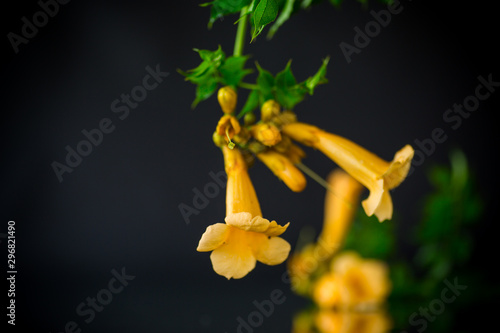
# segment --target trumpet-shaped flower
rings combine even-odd
[[[230,150],[226,145],[223,149],[226,171],[228,177],[226,202],[227,210],[226,223],[217,223],[208,227],[199,242],[197,251],[204,252],[212,251],[210,258],[215,272],[227,278],[242,278],[255,268],[256,260],[269,265],[276,265],[285,261],[291,248],[288,242],[279,237],[287,228],[289,223],[283,226],[279,225],[274,221],[270,221],[261,217],[261,209],[254,189],[247,172],[247,167],[241,152],[237,149]]]
[[[347,232],[351,224],[359,198],[360,193],[362,189],[362,185],[346,173],[340,169],[331,172],[327,178],[328,186],[328,190],[325,197],[325,203],[323,227],[319,236],[317,242],[308,244],[299,253],[294,253],[289,262],[289,269],[292,280],[292,285],[297,292],[301,294],[308,294],[311,283],[311,276],[314,276],[316,272],[323,269],[322,265],[331,259],[341,246]],[[334,294],[332,289],[330,295]]]
[[[392,218],[393,209],[392,200],[389,191],[399,185],[405,178],[409,170],[414,151],[410,145],[404,146],[401,150],[396,153],[392,162],[388,162],[349,140],[337,135],[326,132],[314,126],[297,122],[296,123],[284,124],[282,128],[282,132],[297,141],[320,150],[359,182],[369,189],[370,193],[367,199],[362,202],[363,207],[367,215],[376,215],[380,222]]]
[[[361,184],[342,170],[338,169],[331,172],[328,176],[327,181],[329,185],[329,189],[326,194],[325,199],[324,217],[322,230],[318,238],[318,243],[327,248],[330,253],[336,252],[340,247],[348,231],[354,216],[362,188]]]
[[[322,276],[316,283],[313,289],[313,298],[318,305],[325,308],[338,307],[369,308],[376,306],[384,302],[391,289],[391,285],[388,275],[388,269],[385,263],[372,259],[363,259],[357,253],[350,251],[346,251],[335,257],[331,264],[330,272]]]

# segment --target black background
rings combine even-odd
[[[59,12],[15,53],[6,35],[10,32],[20,34],[23,15],[29,18],[41,8],[35,1],[4,4],[2,12],[3,32],[1,153],[0,232],[6,233],[8,220],[16,221],[16,328],[27,327],[42,332],[63,332],[67,322],[75,321],[84,332],[236,332],[238,316],[245,317],[256,308],[251,302],[265,300],[274,289],[283,290],[286,301],[254,332],[290,332],[292,315],[306,304],[281,278],[286,265],[271,267],[260,264],[245,279],[229,281],[213,272],[208,254],[195,252],[199,238],[208,225],[223,221],[225,211],[223,190],[187,224],[178,210],[179,203],[192,204],[195,188],[201,189],[211,181],[209,173],[223,170],[222,155],[210,139],[221,112],[214,97],[191,110],[195,90],[176,70],[194,68],[200,60],[193,48],[215,50],[219,44],[230,56],[236,31],[235,16],[216,22],[211,30],[206,29],[210,10],[198,6],[198,1],[73,1],[59,7]],[[354,29],[372,20],[369,9],[381,10],[386,6],[372,1],[365,10],[357,1],[347,0],[339,10],[325,3],[295,16],[268,42],[263,36],[244,47],[246,52],[265,69],[277,74],[290,58],[296,79],[303,80],[316,71],[324,57],[331,56],[328,72],[329,83],[321,87],[296,108],[299,119],[347,137],[388,160],[405,144],[429,138],[434,128],[442,128],[447,137],[392,195],[399,218],[400,251],[413,251],[407,244],[419,215],[423,195],[430,189],[424,173],[431,164],[447,162],[449,149],[460,146],[467,155],[487,204],[487,213],[472,236],[477,240],[470,269],[484,271],[485,281],[493,281],[490,273],[496,262],[494,196],[498,182],[496,162],[498,137],[497,124],[493,117],[499,97],[495,93],[455,130],[442,120],[444,111],[473,94],[480,75],[500,82],[497,64],[498,25],[492,4],[422,1],[402,1],[403,9],[348,65],[339,47],[340,42],[353,43]],[[292,193],[263,166],[256,164],[250,171],[265,216],[281,223],[292,222],[284,237],[294,246],[301,228],[311,224],[317,231],[321,224],[324,190],[310,179],[304,193]],[[95,129],[102,118],[110,118],[115,128],[60,184],[51,166],[52,161],[64,162],[67,144],[74,148],[84,137],[80,131]],[[110,109],[111,102],[141,83],[148,65],[170,73],[123,121]],[[136,277],[88,324],[74,312],[77,306],[107,286],[115,269]],[[319,152],[309,151],[305,163],[323,177],[336,166]],[[456,326],[467,332],[466,320],[486,311],[473,311],[472,304],[470,314],[456,318]],[[7,259],[6,241],[1,242],[2,261]],[[7,285],[0,293],[7,294]]]

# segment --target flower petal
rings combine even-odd
[[[197,251],[202,252],[212,251],[222,245],[226,239],[228,235],[229,227],[227,224],[221,223],[216,223],[216,224],[208,226],[205,232],[202,236],[197,247]]]
[[[390,190],[398,186],[406,177],[409,171],[411,164],[412,159],[414,155],[414,150],[410,145],[406,145],[400,150],[395,154],[394,159],[387,170],[384,174],[383,177],[386,183],[385,184]]]
[[[271,237],[264,242],[260,244],[259,248],[256,254],[256,258],[258,261],[268,265],[276,265],[280,264],[286,260],[289,254],[291,247],[289,243],[285,240],[279,237]]]
[[[367,216],[372,216],[379,206],[383,196],[384,192],[384,179],[378,179],[380,180],[373,181],[369,188],[370,192],[368,198],[362,201],[362,205],[364,209]]]
[[[271,237],[278,236],[285,232],[288,227],[290,223],[289,221],[285,226],[278,225],[276,221],[271,221],[268,226],[267,230],[264,232],[266,235]]]
[[[389,220],[392,218],[393,210],[393,206],[392,199],[390,195],[388,190],[386,189],[382,194],[381,200],[380,200],[379,204],[374,212],[374,214],[378,219],[381,223],[385,220]]]
[[[233,278],[236,279],[242,278],[255,268],[256,260],[250,248],[245,244],[238,244],[238,242],[230,242],[219,247],[212,252],[210,258],[215,272],[229,279]]]
[[[269,225],[269,220],[265,219],[259,216],[252,217],[251,213],[245,212],[236,213],[230,214],[225,219],[226,223],[239,229],[247,231],[251,231],[260,233],[264,232],[268,229]]]

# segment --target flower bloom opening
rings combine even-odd
[[[204,252],[212,251],[210,257],[214,271],[228,279],[238,279],[245,276],[254,269],[257,261],[269,265],[278,265],[286,260],[291,249],[290,244],[279,236],[287,229],[289,223],[283,226],[279,225],[274,221],[270,221],[262,217],[260,206],[253,186],[247,171],[247,165],[241,152],[238,148],[234,149],[224,146],[222,148],[227,176],[226,213],[225,223],[217,223],[208,227],[199,242],[197,251]]]
[[[388,162],[349,140],[337,135],[326,132],[312,125],[297,122],[283,125],[282,129],[283,133],[289,136],[294,140],[317,149],[322,152],[359,182],[369,189],[370,195],[361,203],[368,216],[376,215],[380,222],[392,218],[393,208],[392,201],[389,191],[399,185],[406,178],[414,152],[413,148],[408,144],[396,153],[392,162]]]

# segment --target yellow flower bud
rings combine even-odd
[[[268,121],[272,119],[274,117],[279,115],[280,111],[280,105],[274,100],[268,100],[262,105],[261,110],[261,119],[264,121]]]
[[[286,110],[288,111],[284,111],[276,116],[272,118],[271,122],[280,127],[284,125],[297,122],[297,118],[296,114],[292,111]]]
[[[233,113],[234,109],[236,108],[237,100],[237,94],[234,89],[229,86],[221,87],[218,91],[218,95],[217,97],[222,110],[225,114],[229,114]]]
[[[244,124],[248,126],[255,124],[256,120],[256,117],[254,113],[253,112],[249,112],[244,115]]]
[[[221,147],[225,145],[226,145],[226,138],[224,136],[220,135],[216,132],[214,132],[212,137],[213,141],[216,146]]]
[[[259,141],[263,144],[267,146],[273,146],[280,142],[282,138],[280,132],[278,128],[272,124],[266,123],[262,123],[256,125],[252,127],[252,133],[255,139]]]

